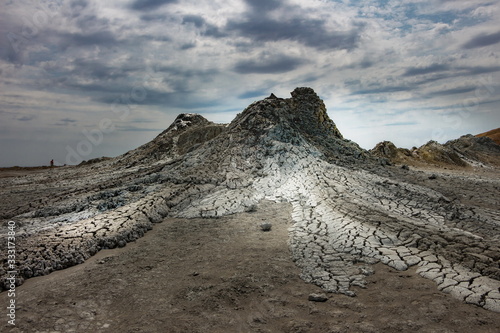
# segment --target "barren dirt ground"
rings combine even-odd
[[[437,290],[435,283],[417,275],[414,268],[404,272],[397,271],[378,263],[366,289],[356,289],[358,296],[348,297],[344,295],[328,294],[329,300],[323,303],[308,301],[309,294],[322,292],[318,287],[304,282],[299,278],[300,271],[291,260],[288,244],[288,229],[291,225],[290,205],[262,202],[255,212],[242,213],[218,219],[168,219],[157,225],[142,238],[120,249],[102,251],[83,264],[42,277],[30,279],[17,289],[17,308],[16,327],[6,326],[6,317],[0,327],[3,332],[268,332],[497,332],[500,325],[500,315],[459,301]],[[263,222],[272,222],[272,231],[262,232],[258,226]],[[0,303],[4,309],[8,299],[5,292],[0,294]]]

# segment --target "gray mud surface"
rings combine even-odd
[[[327,294],[328,300],[323,303],[307,301],[311,293],[325,293],[318,286],[306,283],[299,278],[300,271],[290,258],[288,236],[290,205],[262,202],[253,213],[242,213],[218,219],[168,219],[157,225],[143,237],[121,249],[104,250],[83,264],[45,276],[31,279],[18,288],[17,326],[8,332],[233,332],[460,332],[497,332],[500,325],[500,317],[496,313],[463,303],[437,290],[433,282],[417,275],[414,268],[401,272],[382,264],[374,265],[375,274],[367,277],[366,289],[356,288],[357,297],[350,297],[340,294]],[[262,232],[259,226],[264,221],[272,223],[272,231]],[[6,304],[6,293],[1,293],[0,304]]]

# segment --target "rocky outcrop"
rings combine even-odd
[[[400,271],[416,265],[421,275],[435,281],[440,289],[464,301],[500,312],[499,234],[496,221],[469,210],[446,197],[438,191],[393,178],[395,174],[383,166],[383,160],[362,149],[356,144],[344,139],[326,112],[324,104],[311,88],[296,88],[289,98],[279,98],[273,95],[250,105],[227,126],[214,124],[197,115],[181,115],[169,128],[150,143],[115,159],[88,166],[61,169],[56,182],[64,187],[65,195],[53,201],[37,205],[35,209],[25,208],[21,214],[10,215],[19,225],[18,271],[21,279],[44,274],[81,262],[100,249],[122,246],[138,237],[166,216],[189,218],[197,217],[212,218],[249,210],[263,199],[289,203],[294,209],[290,218],[290,248],[293,259],[302,271],[301,277],[327,291],[355,295],[352,286],[366,287],[365,277],[373,272],[372,264],[382,262]],[[20,179],[3,180],[2,188],[6,191],[18,185],[16,191],[42,190],[55,185],[47,173],[27,185]],[[380,151],[392,155],[393,148],[388,144]],[[479,223],[483,226],[480,233],[473,227]]]
[[[392,163],[404,163],[408,160],[412,158],[412,153],[410,150],[396,147],[392,142],[388,141],[384,141],[377,144],[370,152],[375,156],[389,160]]]
[[[378,164],[379,160],[371,155],[354,142],[344,139],[337,127],[327,114],[324,103],[311,88],[298,88],[291,92],[292,98],[287,99],[277,98],[268,98],[252,104],[239,115],[235,119],[229,126],[229,130],[236,131],[242,129],[248,131],[239,135],[252,137],[268,135],[282,142],[287,142],[297,145],[305,144],[314,147],[316,151],[320,153],[322,157],[335,164],[362,167],[370,167],[374,164]]]
[[[83,161],[78,165],[82,166],[85,165],[89,165],[99,163],[111,159],[108,157],[99,157],[101,158],[90,159],[92,160]]]
[[[119,165],[125,165],[130,166],[149,163],[154,163],[160,160],[173,159],[181,156],[194,147],[204,142],[212,139],[224,131],[226,125],[216,124],[209,121],[202,116],[197,114],[180,114],[169,127],[150,142],[117,158],[115,163]]]
[[[442,145],[434,141],[430,141],[413,152],[415,153],[415,155],[422,160],[429,163],[433,163],[438,165],[442,164],[446,164],[459,166],[464,167],[468,165],[460,156],[457,152],[446,145]]]
[[[480,163],[488,165],[486,164],[500,165],[500,146],[487,136],[481,137],[477,137],[469,134],[461,137],[455,140],[451,140],[444,144],[445,146],[454,151],[465,161],[470,164]]]
[[[413,148],[410,150],[402,148],[397,148],[393,143],[386,141],[377,144],[370,152],[375,156],[388,159],[391,163],[400,164],[425,164],[437,166],[465,167],[487,165],[500,165],[500,145],[496,144],[491,138],[485,136],[481,137],[477,137],[470,135],[466,135],[455,140],[451,140],[443,144],[434,141],[430,141],[418,148]]]

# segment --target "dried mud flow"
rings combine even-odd
[[[20,289],[19,331],[62,332],[98,331],[255,332],[419,331],[424,332],[493,332],[500,323],[500,232],[498,151],[490,139],[467,137],[453,144],[453,152],[466,161],[466,166],[417,164],[400,167],[344,138],[326,112],[325,106],[311,88],[296,88],[288,100],[272,96],[249,106],[228,125],[216,125],[195,114],[183,114],[153,141],[117,158],[89,161],[83,165],[35,171],[11,170],[0,180],[2,232],[0,248],[4,254],[8,221],[16,221],[18,285],[30,278]],[[312,293],[325,293],[330,300],[319,305],[306,299]],[[133,243],[105,258],[101,251]],[[91,258],[86,264],[39,278],[33,278],[79,264]],[[260,223],[273,225],[268,233],[259,229]],[[5,260],[0,276],[9,270]],[[471,153],[471,147],[481,152],[478,156]]]

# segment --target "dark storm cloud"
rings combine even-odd
[[[69,118],[65,118],[58,120],[65,123],[73,123],[77,122],[77,120]]]
[[[263,74],[270,74],[283,73],[291,71],[296,69],[306,62],[302,59],[285,56],[261,57],[261,59],[243,60],[238,62],[234,67],[234,71],[241,74],[248,74],[252,73]]]
[[[450,95],[467,93],[475,91],[478,88],[475,86],[472,86],[468,87],[460,87],[443,90],[438,91],[429,93],[428,96],[434,97],[435,96],[443,96]]]
[[[64,16],[70,18],[72,23],[81,28],[86,28],[84,29],[92,28],[96,29],[96,25],[89,25],[85,26],[85,23],[96,24],[103,23],[109,24],[109,20],[106,18],[101,17],[103,16],[98,17],[98,8],[90,3],[90,1],[84,0],[77,0],[69,2],[69,5],[66,5],[59,10],[64,13]],[[57,22],[62,24],[70,22]]]
[[[467,75],[463,73],[461,74],[452,75],[444,77],[440,77],[432,79],[409,83],[403,83],[399,86],[391,85],[393,86],[376,86],[373,88],[360,89],[352,92],[350,95],[359,95],[382,94],[412,91],[418,92],[418,97],[413,97],[408,100],[412,101],[452,95],[463,94],[472,92],[476,90],[478,86],[472,86],[458,87],[427,92],[420,91],[421,87],[426,84],[442,79]],[[357,86],[358,81],[353,82],[353,86]]]
[[[172,40],[173,39],[169,36],[163,35],[142,35],[144,36],[140,36],[136,39],[132,41],[136,43],[130,43],[136,45],[139,43],[141,43],[147,41],[166,42],[171,42]]]
[[[95,99],[105,98],[102,96],[113,95],[119,93],[123,93],[130,92],[133,88],[122,84],[115,84],[95,83],[83,84],[75,82],[71,82],[65,78],[58,82],[54,82],[54,86],[69,88],[80,91],[87,94],[101,96]]]
[[[79,0],[60,7],[47,14],[41,10],[22,18],[13,16],[8,18],[7,23],[9,27],[7,35],[3,30],[0,23],[0,57],[14,63],[35,64],[39,61],[53,60],[57,56],[62,56],[61,51],[66,51],[69,47],[110,46],[115,46],[121,44],[116,35],[112,32],[114,22],[107,18],[100,17],[95,6],[90,6],[88,1]],[[4,17],[0,17],[1,22]]]
[[[452,79],[462,77],[468,77],[483,74],[488,74],[500,71],[500,66],[456,66],[444,64],[434,64],[426,67],[411,67],[407,69],[403,75],[403,77],[411,77],[425,74],[426,76],[413,83],[417,86],[431,83],[442,80]]]
[[[33,45],[39,35],[39,30],[29,29],[25,23],[23,26],[23,21],[21,17],[17,17],[13,15],[9,15],[4,12],[0,12],[0,59],[1,59],[14,64],[22,64],[28,57],[26,50],[29,46]]]
[[[500,66],[449,66],[448,70],[444,73],[429,73],[431,75],[414,83],[417,85],[421,85],[438,81],[462,77],[468,77],[476,75],[484,74],[488,74],[500,71]]]
[[[21,41],[20,37],[15,34],[8,32],[2,33],[0,30],[0,58],[7,61],[11,63],[17,63],[21,61],[21,56],[22,56],[20,52],[18,52],[14,49],[16,41],[14,38],[18,37],[17,38],[18,41]]]
[[[270,1],[262,0],[244,0],[250,10],[244,14],[242,18],[238,20],[232,20],[227,23],[224,31],[234,33],[244,37],[251,39],[255,42],[273,42],[286,40],[295,41],[314,48],[321,49],[339,49],[351,50],[357,47],[361,33],[364,28],[364,24],[352,23],[350,29],[340,31],[331,31],[326,26],[327,21],[323,19],[315,19],[302,15],[298,16],[290,13],[295,12],[297,8],[288,4],[284,1],[274,0]],[[283,19],[277,19],[269,15],[269,12],[277,9],[288,14]]]
[[[491,73],[495,72],[500,71],[500,66],[469,66],[465,67],[458,67],[458,69],[462,69],[467,71],[468,74],[476,75],[479,74]]]
[[[374,66],[377,63],[369,59],[366,58],[362,60],[346,66],[338,67],[337,66],[338,70],[351,69],[366,69]]]
[[[433,65],[422,67],[411,67],[407,69],[403,75],[404,76],[412,76],[428,74],[433,73],[446,71],[450,70],[450,66],[446,64],[431,64]]]
[[[196,91],[188,92],[171,92],[167,93],[163,91],[159,91],[143,87],[139,98],[134,98],[131,94],[127,95],[121,94],[108,94],[104,96],[94,99],[99,102],[111,105],[124,105],[128,107],[131,105],[159,105],[167,108],[169,107],[173,107],[185,109],[192,109],[212,107],[221,105],[221,101],[214,99],[207,99],[196,96]]]
[[[68,75],[93,79],[104,80],[112,80],[127,77],[130,73],[143,70],[143,66],[136,64],[130,63],[126,65],[118,67],[109,66],[102,61],[92,60],[76,59],[71,62],[73,69],[67,73]]]
[[[105,79],[113,79],[120,78],[126,75],[120,70],[114,70],[114,69],[96,61],[88,61],[77,59],[73,63],[75,69],[71,71],[71,74],[79,77],[91,78],[100,80]]]
[[[195,93],[197,84],[200,83],[208,84],[219,71],[212,69],[207,70],[187,69],[172,67],[156,67],[154,72],[150,78],[146,75],[146,79],[138,79],[134,81],[124,80],[123,78],[134,79],[134,73],[143,73],[145,69],[141,66],[131,64],[127,66],[113,67],[91,61],[75,60],[73,63],[75,68],[65,74],[60,81],[53,80],[52,86],[56,86],[66,89],[71,89],[84,92],[98,102],[113,102],[117,97],[138,94],[147,94],[145,100],[133,101],[132,104],[159,105],[163,105],[167,101],[174,101],[173,97],[164,99],[160,97],[154,89],[148,91],[145,87],[147,82],[161,84],[168,83],[169,87],[176,92],[170,94],[186,94]],[[90,78],[91,83],[81,83],[83,77],[88,82]],[[190,104],[187,100],[184,104]],[[183,103],[175,102],[175,105]]]
[[[244,0],[245,3],[253,10],[258,13],[261,13],[275,9],[276,9],[282,6],[284,1],[274,0]]]
[[[442,80],[450,79],[451,78],[464,75],[465,74],[456,74],[458,73],[452,74],[448,73],[446,74],[442,73],[436,74],[431,74],[415,82],[416,85],[421,85],[436,82]]]
[[[135,0],[130,6],[131,9],[139,11],[147,11],[156,9],[164,5],[169,4],[176,3],[179,1],[177,0]]]
[[[463,48],[468,49],[483,47],[495,44],[500,42],[500,31],[495,33],[487,34],[486,33],[477,35],[464,44],[463,43]]]
[[[359,68],[364,69],[370,68],[371,67],[375,65],[375,62],[372,61],[368,59],[365,59],[358,64]]]
[[[150,22],[155,21],[165,21],[168,17],[167,15],[154,13],[148,13],[140,16],[140,20]]]
[[[352,92],[351,95],[356,95],[375,94],[391,93],[398,92],[403,92],[412,90],[415,87],[405,86],[388,86],[384,87],[369,89],[364,89]]]
[[[151,74],[151,78],[133,80],[135,71],[142,72],[144,68],[131,65],[119,68],[107,66],[103,64],[87,61],[75,60],[75,68],[60,82],[54,82],[52,86],[58,86],[65,89],[77,90],[92,98],[95,102],[105,103],[111,106],[116,105],[156,105],[164,107],[193,108],[219,106],[219,101],[197,97],[197,88],[200,83],[208,84],[218,72],[214,69],[204,70],[180,68],[171,66],[155,67],[155,72]],[[166,92],[150,86],[155,83],[163,85],[165,82],[174,92]],[[92,83],[80,83],[83,81],[89,81]],[[92,80],[81,80],[83,78]]]
[[[104,59],[95,60],[81,59],[78,58],[67,62],[67,66],[45,69],[49,72],[57,74],[47,80],[51,83],[45,83],[42,85],[60,88],[65,90],[70,89],[87,93],[92,93],[102,94],[130,90],[128,79],[132,79],[137,74],[144,73],[144,66],[140,63],[128,62],[130,63],[118,66],[109,66]]]
[[[216,26],[212,24],[207,23],[205,19],[198,15],[187,15],[183,17],[182,24],[186,25],[187,24],[192,24],[198,29],[200,29],[200,33],[203,35],[217,38],[226,37],[227,33],[223,32]]]
[[[411,126],[416,125],[419,123],[415,121],[410,121],[408,122],[397,122],[384,124],[383,126]]]
[[[206,22],[204,18],[200,16],[196,15],[187,15],[183,17],[183,19],[182,23],[185,24],[191,23],[195,25],[198,28],[200,28],[205,25]]]
[[[77,120],[69,118],[62,118],[64,119],[59,119],[59,121],[53,125],[60,126],[67,126],[71,124],[73,124],[77,122]]]
[[[189,68],[188,69],[179,67],[169,66],[163,66],[161,67],[156,67],[155,70],[158,73],[163,73],[169,77],[174,77],[190,79],[191,78],[198,78],[204,81],[209,79],[220,72],[216,69],[207,69],[205,70]]]
[[[349,79],[344,81],[344,85],[347,87],[352,87],[356,86],[357,87],[361,85],[361,80],[357,79]]]
[[[16,118],[16,120],[24,122],[26,121],[30,121],[36,118],[36,116],[34,115],[24,115],[26,116],[21,116]]]
[[[268,91],[264,89],[258,89],[260,90],[249,91],[239,95],[238,98],[241,99],[246,99],[250,98],[261,97],[266,95]]]
[[[182,45],[181,44],[180,50],[186,50],[191,49],[196,47],[196,43],[194,42],[192,43],[186,43]]]
[[[326,21],[315,19],[292,18],[288,20],[279,21],[265,16],[254,16],[247,20],[243,21],[229,21],[226,27],[227,31],[235,31],[240,35],[254,40],[258,42],[263,42],[289,40],[299,42],[308,46],[320,49],[342,49],[351,50],[357,47],[359,40],[360,33],[365,26],[359,25],[355,26],[348,31],[328,31],[325,26]]]
[[[209,24],[207,24],[205,31],[204,30],[203,35],[210,37],[219,38],[223,38],[228,36],[228,34],[220,30],[217,26]]]
[[[116,126],[116,127],[119,131],[138,132],[161,132],[165,129],[147,128],[141,128],[136,126],[130,125],[128,126]]]
[[[59,35],[60,40],[61,38],[60,46],[66,47],[71,46],[83,46],[83,47],[95,45],[104,45],[108,46],[118,44],[119,42],[117,38],[109,31],[100,31],[86,34],[84,33],[63,33]]]
[[[70,6],[72,9],[80,11],[86,8],[89,4],[90,3],[86,0],[73,0],[72,2],[71,0]]]
[[[95,13],[90,15],[80,15],[74,19],[74,23],[76,26],[84,31],[88,31],[90,27],[95,31],[108,30],[112,25],[108,19],[98,17]]]

